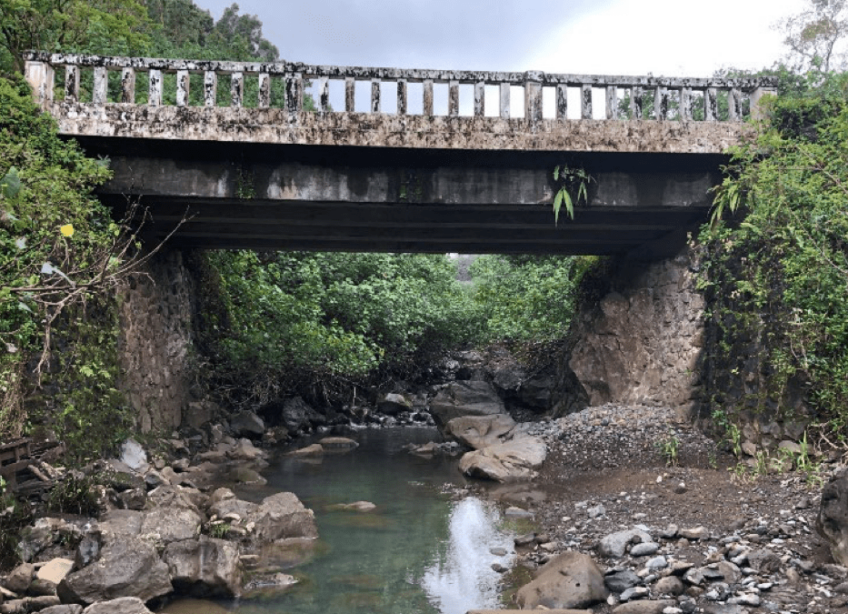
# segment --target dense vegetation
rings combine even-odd
[[[818,424],[824,436],[845,441],[848,418],[848,75],[813,71],[801,76],[784,71],[781,75],[779,96],[769,102],[768,114],[755,139],[736,150],[725,180],[717,194],[717,215],[727,220],[703,232],[701,238],[706,249],[704,286],[710,307],[710,325],[717,336],[713,364],[721,367],[710,382],[720,419],[760,413]],[[758,380],[754,387],[743,379],[754,367]]]

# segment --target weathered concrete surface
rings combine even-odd
[[[129,104],[96,105],[72,102],[56,102],[48,108],[58,123],[60,133],[69,136],[82,136],[275,144],[469,150],[705,154],[722,154],[751,130],[750,126],[737,122],[718,122],[627,120],[616,121],[587,119],[562,121],[545,119],[532,122],[521,118],[400,116],[378,113],[322,113],[300,112],[294,116],[284,109],[270,108],[148,106]]]

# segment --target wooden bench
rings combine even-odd
[[[14,490],[17,485],[17,473],[30,465],[32,461],[32,440],[29,438],[23,438],[4,444],[0,444],[0,475],[6,480],[9,485],[10,489]]]

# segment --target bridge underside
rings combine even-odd
[[[220,143],[98,137],[78,137],[90,154],[109,156],[115,176],[101,191],[102,197],[119,211],[135,200],[150,213],[143,230],[147,241],[156,242],[177,229],[171,240],[178,245],[218,249],[411,252],[604,254],[629,253],[648,258],[664,257],[681,248],[687,235],[706,219],[711,203],[710,188],[721,181],[717,170],[727,159],[715,154],[569,153],[518,151],[478,151]],[[551,207],[556,186],[551,175],[555,165],[585,169],[592,178],[588,185],[588,203],[579,204],[574,221],[562,212],[556,225]]]

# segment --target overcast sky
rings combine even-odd
[[[510,71],[541,70],[550,72],[614,74],[625,75],[651,73],[656,76],[708,76],[721,67],[757,69],[772,65],[784,52],[780,34],[772,28],[780,18],[801,12],[806,0],[283,0],[240,0],[241,13],[256,14],[264,25],[264,36],[278,46],[282,59],[318,64]],[[194,0],[218,18],[232,0]]]

